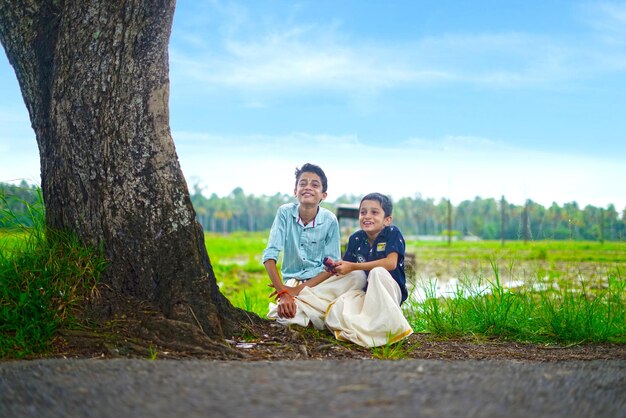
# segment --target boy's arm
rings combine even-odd
[[[284,285],[277,268],[276,261],[272,259],[269,259],[264,262],[264,265],[272,283],[272,286],[277,294],[279,294],[278,313],[279,317],[292,318],[296,315],[296,305],[294,300],[289,291],[289,287]],[[288,291],[285,293],[280,293],[286,290]]]
[[[264,262],[265,268],[272,283],[272,287],[278,292],[282,291],[285,287],[285,286],[278,271],[277,265],[275,259],[269,259]]]
[[[282,280],[277,267],[277,260],[280,252],[285,246],[285,242],[287,235],[287,223],[286,214],[280,208],[277,213],[271,228],[267,246],[262,256],[264,265],[276,294],[284,292],[278,296],[278,313],[279,317],[291,318],[295,316],[296,310],[295,302],[291,296],[283,291],[287,289]]]
[[[330,277],[334,275],[334,273],[325,271],[323,271],[314,277],[310,279],[303,282],[295,288],[297,293],[295,293],[295,295],[299,294],[300,291],[305,287],[314,287],[319,284],[326,280]]]
[[[398,260],[398,252],[391,252],[384,258],[362,263],[358,263],[340,260],[336,262],[335,271],[339,274],[347,274],[356,270],[362,270],[369,271],[377,267],[382,267],[389,271],[392,271],[396,269]]]
[[[267,245],[262,255],[262,261],[264,265],[266,261],[272,259],[276,262],[278,260],[280,252],[285,248],[285,243],[287,235],[287,220],[282,208],[279,208],[271,227]]]
[[[338,223],[335,219],[329,231],[325,241],[325,247],[324,256],[328,256],[334,260],[339,260],[341,257],[339,227]]]

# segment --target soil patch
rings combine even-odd
[[[443,339],[424,333],[416,333],[395,346],[367,349],[354,344],[337,341],[329,332],[295,326],[285,327],[270,321],[261,319],[252,314],[242,337],[217,342],[204,336],[192,325],[167,319],[150,308],[128,305],[134,308],[111,319],[96,322],[89,328],[59,330],[49,357],[74,358],[141,358],[164,359],[235,359],[247,361],[321,359],[365,359],[378,358],[401,359],[444,359],[448,360],[505,359],[527,361],[549,361],[615,359],[626,359],[626,345],[614,344],[583,344],[567,346],[530,344],[492,339],[465,338]],[[173,339],[162,338],[164,328],[167,335],[174,335]]]

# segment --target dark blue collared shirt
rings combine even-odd
[[[376,260],[386,258],[389,253],[396,252],[398,255],[397,268],[389,273],[398,284],[402,294],[402,303],[406,300],[408,296],[404,266],[405,248],[405,241],[400,231],[397,227],[392,225],[384,228],[377,237],[372,246],[370,246],[367,235],[363,230],[359,230],[350,236],[347,248],[343,258],[345,261],[362,263]]]

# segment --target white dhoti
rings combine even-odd
[[[352,342],[365,347],[372,347],[384,345],[396,342],[412,334],[413,331],[403,314],[400,305],[402,296],[400,288],[388,271],[381,267],[371,269],[368,276],[366,292],[360,289],[348,290],[336,299],[329,307],[325,319],[325,324],[335,335],[337,339]],[[354,271],[342,277],[350,280],[350,277],[363,271]]]
[[[360,271],[341,276],[332,276],[323,282],[314,287],[307,287],[303,288],[295,299],[296,307],[296,314],[294,318],[282,318],[278,317],[277,304],[270,303],[268,318],[274,319],[279,323],[285,325],[293,324],[307,327],[310,321],[316,328],[321,330],[325,328],[324,317],[329,306],[333,301],[346,292],[360,290],[364,289],[366,284],[366,276],[364,272]],[[290,279],[284,283],[288,286],[296,286],[300,283],[295,279]]]

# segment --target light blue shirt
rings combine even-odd
[[[314,221],[304,226],[299,219],[299,204],[294,202],[283,205],[279,208],[271,228],[268,244],[262,255],[262,261],[264,262],[270,259],[277,261],[281,251],[284,251],[281,271],[283,280],[294,278],[305,280],[312,278],[324,271],[323,262],[324,257],[328,256],[335,260],[340,260],[339,226],[336,216],[327,209],[320,207]]]

